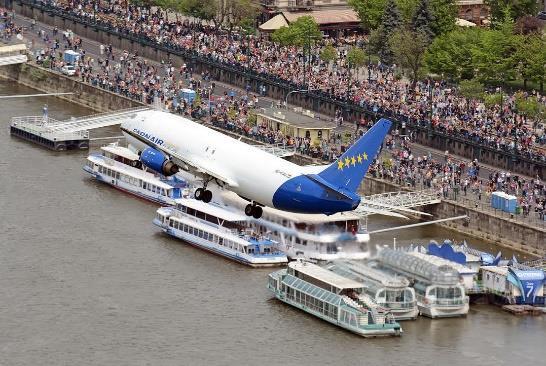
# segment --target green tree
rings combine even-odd
[[[523,79],[525,87],[527,86],[527,81],[533,81],[541,86],[541,94],[543,91],[544,87],[543,87],[546,76],[546,41],[543,36],[536,34],[530,34],[528,35],[518,35],[514,36],[515,49],[515,53],[513,57],[513,63],[517,65],[517,70]]]
[[[228,7],[226,11],[228,12],[227,21],[228,28],[230,33],[235,25],[240,27],[244,25],[248,28],[251,25],[255,24],[257,17],[259,13],[259,3],[255,0],[229,0],[226,5]]]
[[[536,16],[538,9],[538,2],[535,0],[485,0],[485,4],[487,4],[490,8],[491,18],[493,23],[501,21],[504,17],[505,9],[508,9],[512,18],[517,19],[523,16],[527,15]]]
[[[433,14],[431,12],[429,4],[429,0],[421,0],[413,16],[412,21],[412,29],[414,32],[418,32],[425,36],[428,41],[432,41],[434,34],[431,27],[432,27],[434,20]]]
[[[363,28],[369,32],[379,26],[382,14],[385,6],[386,0],[348,0],[348,3],[355,11],[358,14],[362,24]]]
[[[313,42],[322,39],[322,35],[316,22],[312,16],[302,16],[288,26],[286,27],[282,27],[274,32],[271,37],[274,42],[277,42],[283,45],[290,45],[302,47],[304,55],[310,58]],[[306,79],[307,71],[306,65],[304,63],[304,80]]]
[[[394,0],[387,0],[384,11],[381,18],[381,24],[377,31],[374,34],[372,42],[374,43],[374,47],[382,62],[389,65],[393,63],[394,55],[389,45],[389,40],[393,32],[397,30],[401,26],[402,22],[401,16],[396,3]]]
[[[338,54],[336,49],[330,44],[329,44],[321,50],[320,55],[320,59],[325,62],[329,63],[333,61],[337,58]]]
[[[396,0],[396,3],[401,15],[401,17],[404,23],[409,24],[417,8],[418,2],[420,1],[416,0]]]
[[[178,0],[180,1],[173,0],[178,3],[179,3],[178,8],[180,12],[186,15],[206,21],[213,20],[218,12],[219,8],[219,4],[217,0]]]
[[[479,28],[458,28],[453,31],[436,38],[428,48],[425,57],[425,62],[428,69],[431,72],[453,80],[470,79],[474,77],[474,70],[473,55],[472,50],[479,41],[482,30]]]
[[[415,84],[421,75],[424,56],[429,42],[427,36],[420,31],[414,31],[410,29],[406,29],[394,32],[390,40],[390,46],[394,53],[395,59],[400,67],[409,74],[412,84]]]
[[[459,84],[459,91],[461,95],[467,98],[479,100],[483,99],[484,93],[484,85],[477,80],[473,79],[471,80],[462,80]]]
[[[506,12],[504,21],[498,24],[497,29],[486,30],[482,31],[478,41],[472,48],[472,56],[474,67],[477,72],[476,76],[481,80],[486,82],[499,84],[515,78],[517,69],[517,60],[515,53],[517,46],[517,40],[513,33],[514,28],[514,24]]]
[[[347,87],[349,91],[350,89],[352,77],[351,79],[351,70],[354,69],[358,70],[360,68],[365,64],[366,60],[366,53],[361,49],[357,47],[352,47],[347,53],[346,62],[347,60],[348,79],[348,83]]]
[[[458,9],[455,0],[430,0],[430,9],[433,18],[431,24],[431,29],[435,36],[438,36],[453,31],[456,27],[456,19],[458,15]]]
[[[291,45],[303,47],[306,49],[310,49],[311,45],[317,40],[322,38],[322,34],[319,29],[318,25],[312,16],[302,16],[288,26],[287,27],[283,27],[273,32],[272,37],[273,40],[284,45]]]
[[[546,108],[544,104],[539,101],[535,96],[527,96],[520,92],[515,95],[516,101],[516,107],[519,113],[524,115],[532,120],[536,122],[542,122]]]

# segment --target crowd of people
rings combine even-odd
[[[421,156],[413,154],[411,147],[406,140],[398,141],[389,136],[385,144],[387,153],[375,162],[370,169],[370,174],[375,177],[388,180],[400,185],[421,189],[431,189],[441,196],[446,199],[457,199],[472,196],[472,200],[477,206],[481,201],[488,207],[493,192],[503,192],[517,197],[519,207],[523,216],[533,215],[543,221],[546,213],[546,184],[537,177],[533,179],[525,178],[514,175],[507,171],[498,171],[492,172],[486,177],[480,174],[480,166],[476,160],[469,163],[459,161],[448,155],[441,161],[434,159],[430,154]]]
[[[157,64],[129,52],[115,52],[110,45],[101,45],[99,55],[90,56],[82,46],[82,40],[71,32],[54,29],[51,34],[42,30],[35,30],[45,45],[35,56],[36,63],[61,71],[66,64],[62,53],[69,48],[82,55],[76,63],[76,77],[82,81],[148,104],[156,103],[176,113],[203,120],[217,127],[229,130],[263,142],[295,147],[296,152],[331,162],[343,152],[342,136],[336,134],[319,145],[312,144],[310,139],[290,137],[256,122],[255,108],[261,95],[252,93],[248,89],[239,94],[229,90],[219,91],[208,72],[196,77],[186,64],[177,69],[168,61]],[[390,137],[385,143],[391,158],[374,163],[370,171],[372,175],[404,185],[434,189],[447,198],[458,192],[462,195],[475,194],[479,200],[486,199],[494,191],[500,190],[517,196],[524,215],[534,212],[543,217],[545,208],[546,188],[539,179],[525,180],[506,172],[498,172],[485,179],[479,177],[479,166],[476,161],[469,165],[447,158],[442,162],[432,159],[432,155],[414,156],[407,142]],[[456,133],[499,148],[520,149],[544,145],[545,134],[532,133],[524,117],[516,113],[513,96],[508,97],[502,109],[498,106],[488,109],[481,103],[466,100],[443,85],[437,83],[432,90],[434,105],[433,126],[448,133]],[[191,25],[178,24],[173,31],[160,13],[147,13],[136,7],[130,6],[124,22],[114,23],[118,27],[130,23],[134,34],[151,36],[156,32],[183,47],[195,49],[223,62],[243,62],[245,42],[229,42],[226,35],[220,35],[207,28],[199,28],[199,32],[190,36]],[[417,117],[426,111],[425,105],[429,102],[425,84],[418,83],[412,91],[407,83],[395,80],[392,70],[376,65],[372,71],[372,80],[357,80],[364,88],[353,87],[352,98],[360,103],[371,103],[383,113],[389,113],[395,110]],[[281,67],[292,56],[296,64],[303,60],[297,58],[297,52],[260,39],[251,39],[249,52],[256,55],[247,60],[262,72],[278,74],[284,78],[301,77],[301,70]],[[100,3],[110,7],[102,10],[96,1],[90,13],[88,1],[70,1],[71,9],[82,16],[98,18],[98,14],[121,17],[123,6],[115,1]],[[23,31],[11,21],[8,11],[0,8],[1,37],[8,39]],[[342,63],[329,70],[329,77],[320,81],[327,84],[344,73]],[[187,88],[196,91],[196,99],[192,102],[182,97],[182,90]],[[319,66],[312,74],[311,82],[319,83],[320,65],[316,58],[312,61],[313,67]],[[416,104],[408,102],[413,91],[417,96],[419,114],[410,108]],[[334,97],[342,97],[333,87],[329,90]],[[370,126],[371,121],[359,121],[359,125]],[[512,139],[514,130],[518,140]]]
[[[242,68],[276,80],[292,84],[294,88],[308,88],[315,93],[321,93],[330,98],[351,102],[375,112],[396,118],[411,124],[425,124],[430,119],[432,128],[501,150],[519,153],[533,159],[546,160],[546,136],[543,126],[536,126],[532,120],[517,112],[514,95],[506,96],[502,104],[488,107],[476,100],[464,98],[456,90],[441,82],[419,82],[415,85],[397,77],[395,68],[373,63],[368,69],[369,77],[362,77],[362,73],[348,71],[345,60],[347,50],[342,39],[328,41],[338,47],[338,59],[332,63],[323,62],[320,58],[320,44],[315,47],[307,63],[300,48],[279,45],[260,37],[243,37],[235,33],[221,32],[212,27],[183,20],[170,18],[162,10],[136,6],[120,0],[98,2],[87,0],[43,0],[42,2],[54,6],[59,10],[110,28],[115,31],[136,37],[180,51],[193,53],[201,57],[227,65]],[[546,97],[535,93],[540,103],[546,104]],[[302,72],[306,63],[310,72]]]

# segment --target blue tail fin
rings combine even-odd
[[[337,160],[317,175],[336,187],[343,188],[355,193],[377,154],[384,139],[388,133],[391,126],[392,122],[386,119],[381,119],[369,130]]]

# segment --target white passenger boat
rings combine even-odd
[[[267,288],[280,300],[317,317],[364,337],[389,336],[397,336],[401,334],[402,330],[400,326],[394,319],[391,313],[378,306],[364,292],[364,286],[360,283],[338,275],[314,264],[299,260],[288,264],[288,268],[274,272],[269,275]]]
[[[465,288],[460,282],[458,271],[452,267],[443,265],[439,266],[419,256],[417,256],[403,250],[395,250],[388,248],[382,248],[379,253],[377,260],[379,265],[385,270],[389,270],[402,275],[410,279],[413,283],[413,287],[415,290],[417,302],[420,314],[433,318],[446,317],[462,316],[467,314],[469,310],[469,300],[465,293]]]
[[[369,254],[368,245],[370,237],[360,220],[360,216],[352,212],[337,213],[329,216],[321,214],[302,214],[283,211],[268,207],[263,207],[263,213],[261,218],[252,220],[252,224],[256,231],[266,232],[273,239],[278,241],[280,249],[291,259],[301,258],[319,262],[324,262],[339,259],[353,259],[358,260],[368,258]],[[244,209],[247,202],[231,192],[224,192],[221,198],[224,203],[240,210]]]
[[[116,144],[112,144],[101,148],[102,154],[96,153],[91,154],[87,157],[87,161],[83,169],[100,181],[110,185],[116,188],[144,199],[166,205],[173,205],[176,199],[182,197],[182,191],[188,186],[185,181],[174,176],[168,177],[164,177],[142,170],[138,155],[127,149]]]
[[[331,271],[340,275],[364,284],[366,293],[371,296],[377,304],[389,310],[394,316],[396,320],[401,320],[416,319],[419,314],[414,288],[409,287],[410,283],[405,277],[393,274],[373,267],[363,262],[349,261],[335,261],[326,265],[326,268]]]
[[[153,222],[167,234],[183,240],[192,245],[238,262],[254,267],[263,267],[283,265],[288,262],[286,255],[278,249],[278,243],[265,236],[254,231],[250,224],[250,218],[243,214],[231,211],[217,203],[205,203],[189,197],[176,200],[176,207],[164,207],[157,210],[157,214]]]

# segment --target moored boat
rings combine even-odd
[[[175,200],[182,197],[183,191],[187,187],[187,183],[183,180],[175,176],[167,177],[160,176],[143,170],[141,167],[138,155],[126,148],[113,144],[101,148],[102,154],[97,153],[93,153],[89,155],[83,169],[97,179],[118,189],[144,199],[166,205],[171,205],[175,204]]]
[[[280,300],[319,318],[356,334],[366,337],[389,336],[400,336],[402,331],[401,327],[395,320],[392,314],[379,306],[364,292],[364,286],[356,281],[343,277],[319,266],[305,261],[298,260],[289,263],[287,268],[269,274],[267,288]]]
[[[250,224],[250,219],[245,215],[231,211],[221,205],[213,203],[207,203],[190,198],[176,199],[176,207],[163,207],[158,209],[153,223],[169,235],[176,237],[194,246],[235,261],[244,264],[254,267],[266,267],[283,265],[288,262],[286,255],[278,249],[278,243],[266,236],[254,231]]]

